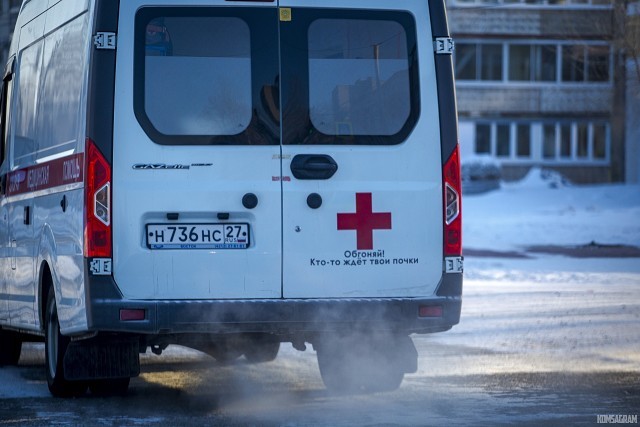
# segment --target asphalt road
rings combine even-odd
[[[19,366],[0,369],[0,426],[80,425],[267,426],[352,426],[499,425],[589,425],[597,423],[598,415],[637,415],[640,410],[640,274],[594,274],[590,275],[539,277],[516,282],[508,280],[470,280],[465,283],[462,323],[447,333],[414,337],[420,356],[418,373],[407,375],[401,389],[390,393],[347,395],[331,395],[323,388],[313,350],[299,352],[284,343],[277,361],[253,366],[242,359],[230,366],[222,366],[204,354],[180,347],[170,347],[162,356],[144,355],[141,376],[133,379],[127,396],[103,398],[90,396],[71,399],[56,399],[49,396],[45,380],[43,347],[39,344],[26,344]]]

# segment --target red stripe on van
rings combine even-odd
[[[64,185],[78,183],[83,181],[84,163],[84,153],[80,153],[64,157],[40,164],[17,170],[9,173],[7,177],[7,196],[27,193],[56,187]]]

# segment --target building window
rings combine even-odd
[[[554,82],[558,79],[556,74],[557,67],[557,54],[558,48],[554,45],[539,45],[534,47],[532,54],[533,62],[533,80],[537,81]]]
[[[478,154],[491,154],[491,129],[490,125],[486,124],[477,124],[476,127],[476,143],[475,152]]]
[[[577,164],[600,163],[609,161],[610,139],[609,123],[601,121],[536,121],[520,120],[509,122],[501,121],[482,121],[473,124],[470,130],[462,121],[463,127],[472,131],[473,150],[477,154],[488,154],[506,163]]]
[[[557,157],[553,156],[546,156],[543,146],[543,157],[549,160],[564,161],[570,161],[583,163],[588,162],[601,162],[609,160],[609,149],[610,145],[609,124],[605,122],[591,121],[578,121],[576,122],[560,122],[553,124],[545,124],[545,139],[547,133],[546,129],[549,129],[549,139],[556,137],[559,141],[560,152]],[[555,137],[552,131],[555,130]]]
[[[517,124],[517,134],[516,132],[517,140],[517,156],[527,158],[531,157],[531,126],[528,124]]]
[[[455,70],[456,78],[464,80],[477,80],[477,75],[476,69],[477,61],[477,45],[473,44],[463,44],[461,43],[456,45],[455,50],[456,59]]]
[[[596,159],[605,159],[607,152],[607,125],[600,123],[593,125],[593,157]]]
[[[500,4],[505,5],[516,5],[539,6],[574,6],[572,7],[581,6],[611,6],[611,0],[449,0],[452,5],[459,6],[468,6],[481,4],[488,5],[496,5]]]
[[[511,152],[510,145],[510,125],[506,124],[497,124],[496,131],[496,157],[509,157]]]
[[[543,159],[554,159],[556,156],[556,126],[554,125],[545,124],[543,127]]]
[[[609,81],[609,48],[606,46],[589,46],[591,47],[586,47],[587,51],[588,66],[587,67],[587,75],[588,81],[599,82],[604,82]]]
[[[555,44],[525,43],[468,43],[460,42],[456,45],[455,60],[455,71],[457,80],[558,83],[592,82],[597,83],[610,82],[610,74],[611,55],[609,46],[603,44],[583,45],[569,45],[559,42]],[[506,65],[506,76],[503,76],[503,64]]]
[[[577,126],[577,157],[583,159],[588,157],[589,140],[588,139],[588,127],[586,123],[579,123]]]
[[[608,46],[580,46],[562,46],[562,81],[567,82],[608,82],[610,79],[610,50]]]
[[[567,124],[562,124],[564,125],[560,125],[560,138],[561,148],[560,157],[565,158],[571,158],[572,154],[572,134],[571,125]]]
[[[579,82],[584,81],[584,65],[585,61],[584,54],[584,46],[562,46],[562,80],[566,82]]]
[[[460,43],[456,45],[456,64],[455,68],[456,78],[463,80],[471,80],[498,81],[502,80],[502,72],[503,56],[501,44],[472,44]]]
[[[529,81],[531,78],[531,45],[511,45],[509,48],[509,80],[518,81]]]
[[[481,66],[481,71],[480,80],[493,80],[497,81],[502,80],[502,46],[498,44],[487,44],[485,45],[479,45],[480,51],[479,57]]]
[[[508,59],[509,69],[509,80],[514,81],[539,81],[556,82],[557,47],[554,45],[529,45],[515,44],[509,46],[509,55]]]

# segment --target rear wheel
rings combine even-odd
[[[406,372],[413,372],[417,362],[417,354],[410,337],[389,337],[383,338],[357,337],[325,337],[313,345],[317,352],[318,363],[322,379],[328,390],[336,392],[368,392],[391,391],[397,389],[402,382]]]
[[[89,388],[92,394],[98,396],[112,396],[119,395],[121,396],[126,394],[130,383],[130,377],[124,378],[107,379],[99,380],[94,380],[89,383]]]
[[[50,290],[47,301],[45,317],[45,356],[46,374],[48,387],[52,395],[58,397],[65,397],[78,396],[84,394],[87,388],[87,383],[82,381],[72,381],[66,380],[64,376],[63,359],[70,341],[68,337],[63,336],[60,332],[58,317],[55,299],[53,290]]]
[[[216,359],[220,364],[228,364],[232,363],[242,356],[243,352],[240,342],[236,339],[220,339],[219,341],[211,342],[199,347],[200,349]]]
[[[22,345],[22,341],[17,333],[0,329],[0,366],[17,365],[20,357]]]
[[[265,335],[258,338],[249,340],[245,348],[244,355],[247,360],[252,363],[261,363],[270,362],[276,359],[279,351],[280,343],[276,338],[269,335]]]

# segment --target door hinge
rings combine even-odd
[[[433,41],[434,47],[434,52],[437,54],[452,54],[455,48],[455,43],[451,37],[438,37]]]
[[[113,32],[97,32],[93,38],[96,49],[116,50],[117,35]]]
[[[458,257],[445,257],[444,262],[443,268],[445,273],[463,273],[464,267],[464,258],[460,256]]]

